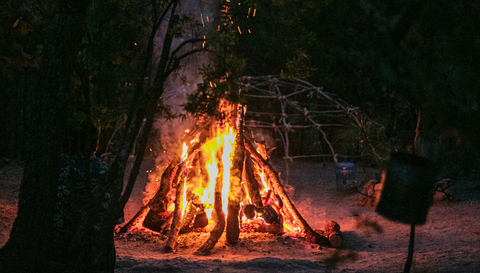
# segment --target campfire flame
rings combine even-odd
[[[221,190],[222,194],[222,200],[227,200],[228,196],[230,181],[229,183],[230,175],[231,160],[234,151],[235,135],[233,128],[230,127],[225,130],[218,130],[217,136],[206,142],[201,148],[205,157],[209,180],[205,189],[200,186],[205,183],[199,183],[200,185],[190,190],[197,196],[199,196],[202,203],[205,207],[205,212],[210,220],[213,208],[216,179],[221,178],[223,182],[223,186]],[[218,159],[221,158],[223,173],[221,173],[218,168],[219,164]],[[227,202],[223,202],[222,207],[225,212],[227,211]]]
[[[194,198],[188,196],[193,196],[198,198],[203,206],[207,217],[212,224],[212,214],[214,206],[214,197],[216,191],[222,193],[222,209],[225,213],[225,219],[228,215],[227,202],[230,189],[230,169],[232,165],[232,160],[235,150],[235,145],[236,133],[233,127],[229,126],[228,122],[224,128],[217,128],[215,135],[203,144],[200,149],[205,159],[205,168],[208,173],[208,181],[204,181],[199,170],[193,170],[192,167],[194,157],[188,154],[188,144],[182,143],[182,153],[179,161],[185,165],[183,172],[185,172],[183,179],[180,183],[184,183],[183,192],[183,207],[187,208]],[[262,167],[254,166],[255,170],[261,182],[259,190],[263,205],[270,206],[280,215],[281,213],[279,201],[272,196],[272,190],[268,185],[266,175]],[[172,187],[166,196],[169,201],[168,212],[171,213],[175,210],[175,204],[176,188]],[[255,221],[261,221],[268,226],[264,219],[263,213],[255,212],[255,217],[248,219],[242,212],[241,217],[241,222],[245,224]],[[242,208],[253,203],[245,186],[242,182],[242,191],[243,200],[241,203]],[[300,231],[295,224],[290,221],[284,221],[283,224],[285,231],[296,232]],[[187,172],[197,172],[193,175],[200,178],[194,181],[189,181]],[[189,142],[190,146],[199,142],[198,136]],[[149,199],[154,196],[150,194],[145,199],[143,204],[147,204]],[[152,176],[151,178],[158,182],[158,177]],[[221,189],[215,189],[216,185],[221,185]],[[182,218],[185,214],[185,208],[182,212]],[[137,230],[142,230],[144,227],[137,227]],[[219,178],[223,183],[216,183]]]
[[[184,143],[183,142],[183,147],[182,147],[183,149],[181,159],[181,163],[185,161],[187,159],[188,153],[188,148],[186,144]]]
[[[267,150],[263,142],[253,143],[241,133],[242,120],[240,116],[245,107],[223,103],[218,107],[224,110],[224,118],[214,123],[203,119],[194,130],[184,136],[186,140],[182,144],[182,149],[163,172],[161,178],[152,173],[150,180],[155,185],[161,184],[154,195],[149,194],[149,199],[144,201],[144,205],[137,215],[121,229],[140,232],[169,231],[169,236],[165,249],[174,252],[178,234],[194,231],[210,231],[210,237],[198,251],[207,252],[211,250],[226,229],[227,242],[236,243],[241,232],[268,232],[276,234],[287,234],[295,236],[304,236],[311,242],[315,242],[318,234],[312,230],[294,207],[279,179],[279,175],[268,162]]]

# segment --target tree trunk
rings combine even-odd
[[[90,0],[69,1],[61,0],[55,3],[51,27],[45,34],[45,42],[43,46],[42,61],[35,84],[26,103],[29,112],[27,118],[29,122],[24,163],[24,175],[20,189],[18,211],[8,242],[0,251],[0,267],[3,272],[61,272],[65,270],[65,261],[59,260],[61,250],[55,245],[54,228],[54,215],[56,195],[56,186],[59,175],[60,149],[59,145],[64,139],[66,108],[69,104],[69,95],[71,91],[70,82],[73,72],[73,66],[80,43],[82,26],[85,22],[86,10]]]

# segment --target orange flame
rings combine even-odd
[[[206,169],[208,173],[209,180],[208,183],[199,183],[200,185],[194,189],[190,189],[195,195],[200,197],[201,204],[204,204],[207,217],[210,218],[213,210],[214,196],[215,191],[222,191],[222,200],[227,200],[230,183],[230,175],[231,159],[233,155],[234,149],[235,135],[232,128],[217,131],[217,136],[206,142],[201,148],[206,161]],[[216,189],[215,187],[217,179],[222,179],[222,188]],[[223,202],[222,207],[225,213],[227,210],[227,202]],[[220,173],[218,161],[221,160],[223,173]],[[200,187],[201,184],[208,185],[204,188]]]
[[[265,175],[263,169],[262,170],[262,171],[260,175],[259,175],[261,179],[263,187],[262,191],[259,193],[264,194],[266,194],[267,193],[269,189],[265,181],[265,177],[264,177]]]
[[[188,204],[187,199],[187,179],[186,176],[184,180],[183,184],[184,182],[183,193],[183,201],[182,204],[183,202],[182,217],[183,218],[185,212]]]
[[[183,177],[184,189],[182,193],[183,200],[182,219],[187,209],[188,204],[194,200],[199,201],[203,206],[210,223],[212,218],[215,192],[222,194],[222,209],[227,217],[227,202],[230,189],[230,170],[234,156],[236,134],[232,125],[226,122],[214,132],[212,137],[202,145],[199,151],[205,160],[204,165],[199,167],[194,162],[195,154],[189,155],[187,143],[183,143],[181,161],[184,165],[186,174]],[[258,164],[254,164],[254,169],[261,181],[261,186],[260,195],[264,206],[270,206],[279,214],[285,215],[280,201],[278,201],[278,197],[269,186],[271,182],[264,169]],[[284,218],[283,225],[284,231],[291,234],[298,235],[302,232],[294,220]],[[175,209],[175,203],[176,189],[173,188],[167,195],[169,202],[169,206],[168,211],[173,212]],[[265,221],[262,213],[256,212],[254,219],[248,219],[242,214],[242,223],[248,223],[251,221]],[[242,205],[253,204],[245,184],[241,184],[245,195]],[[196,144],[200,141],[198,133],[195,139],[189,142],[189,146]],[[187,200],[187,196],[193,195],[195,199]],[[216,83],[209,82],[211,87]],[[155,177],[157,183],[160,177]],[[208,177],[208,181],[203,181]],[[223,107],[229,107],[227,104]],[[246,107],[242,110],[246,111]],[[202,173],[206,170],[206,174]],[[236,125],[239,125],[237,120]]]
[[[188,148],[186,144],[184,142],[183,144],[183,148],[182,152],[181,161],[183,162],[187,159],[188,155]]]

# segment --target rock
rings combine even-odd
[[[454,181],[450,179],[443,179],[435,183],[435,187],[436,191],[433,198],[436,201],[448,200],[452,201],[456,199],[456,193],[457,195],[455,184],[454,186]]]
[[[449,188],[445,189],[444,193],[445,193],[449,200],[454,200],[456,199],[457,191],[455,186],[450,186]]]
[[[445,193],[437,191],[434,195],[433,198],[434,201],[441,201],[446,199],[446,197]]]
[[[371,207],[375,206],[375,187],[380,183],[376,180],[369,180],[364,186],[360,196],[358,200],[358,205],[360,206],[367,207]]]

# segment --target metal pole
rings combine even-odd
[[[409,273],[412,264],[414,248],[415,232],[415,224],[412,223],[411,226],[410,234],[410,238],[408,250],[408,254],[406,262],[404,269],[404,273]]]

